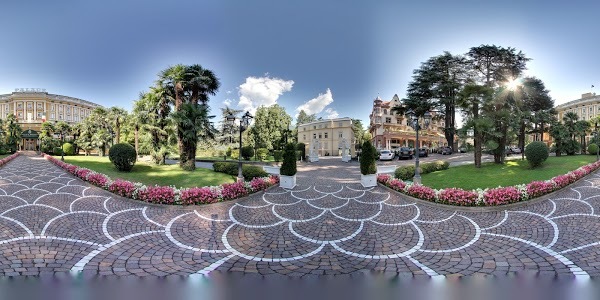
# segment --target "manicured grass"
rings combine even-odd
[[[11,155],[12,154],[3,154],[5,155],[0,155],[0,159],[2,159]]]
[[[131,172],[119,172],[109,160],[108,157],[88,156],[65,156],[65,162],[90,169],[108,176],[114,180],[118,178],[136,182],[140,182],[146,185],[151,185],[174,186],[180,188],[210,186],[219,185],[223,183],[228,183],[235,182],[235,178],[229,175],[212,171],[207,169],[199,168],[192,172],[181,170],[178,165],[166,165],[158,166],[151,163],[141,162],[136,163]]]
[[[196,157],[196,160],[208,160],[223,161],[224,159],[224,157],[198,157],[200,156]],[[268,157],[264,160],[262,160],[262,162],[275,162],[274,157],[272,156],[266,156]],[[237,159],[227,158],[227,161],[237,161]],[[253,157],[249,160],[252,161],[261,161],[259,160],[255,159],[255,157]],[[244,160],[242,159],[242,161],[246,161]]]
[[[587,155],[578,155],[574,156],[549,157],[540,168],[530,169],[527,160],[514,160],[508,161],[503,165],[497,165],[493,163],[482,164],[482,168],[478,169],[471,165],[467,165],[452,167],[448,170],[440,171],[422,175],[422,184],[436,189],[452,187],[456,187],[465,189],[490,188],[501,186],[508,186],[522,184],[526,184],[532,181],[541,180],[547,180],[558,175],[565,174],[582,166],[594,162],[597,156]]]

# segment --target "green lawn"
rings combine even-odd
[[[151,163],[141,162],[136,163],[131,172],[118,172],[107,157],[89,156],[65,156],[65,161],[78,166],[88,168],[97,172],[105,174],[114,180],[118,178],[136,182],[140,182],[148,185],[152,185],[175,186],[179,188],[208,186],[219,185],[223,183],[228,183],[235,182],[235,178],[229,175],[212,171],[207,169],[199,168],[192,172],[182,170],[176,165],[166,165],[158,166]]]
[[[202,157],[198,156],[197,155],[196,160],[208,160],[223,161],[224,159],[224,157]],[[274,157],[272,156],[267,156],[267,158],[261,162],[275,162]],[[237,161],[237,159],[228,158],[227,161]],[[253,157],[249,160],[252,161],[259,161],[261,160],[256,160],[255,157]],[[246,160],[241,159],[244,161]]]
[[[493,163],[482,164],[482,168],[478,169],[471,165],[467,165],[452,167],[448,170],[440,171],[422,175],[422,184],[437,189],[451,187],[456,187],[466,189],[489,188],[521,184],[525,184],[537,180],[548,180],[555,176],[567,173],[579,167],[595,161],[597,156],[587,155],[578,155],[574,156],[549,157],[540,168],[530,169],[527,161],[516,160],[508,161],[503,165],[497,165]]]

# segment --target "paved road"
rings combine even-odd
[[[35,275],[43,273],[68,272],[89,274],[150,276],[177,275],[201,276],[214,273],[256,273],[267,276],[310,276],[373,273],[401,274],[429,277],[456,276],[480,273],[504,276],[512,272],[533,272],[543,276],[558,276],[584,278],[600,275],[600,224],[598,220],[600,175],[596,173],[555,195],[552,199],[516,209],[485,212],[456,211],[418,203],[382,188],[365,189],[360,187],[357,164],[345,164],[333,159],[299,166],[298,187],[291,191],[277,188],[241,200],[195,207],[154,206],[122,198],[82,182],[41,158],[21,156],[0,169],[0,275]]]

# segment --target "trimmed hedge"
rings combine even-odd
[[[290,143],[285,146],[286,147],[285,151],[283,155],[283,161],[282,165],[280,169],[280,174],[286,176],[292,176],[296,174],[297,172],[296,162],[297,160],[297,152],[295,147],[294,144]]]
[[[253,156],[254,152],[253,147],[251,146],[244,146],[240,149],[242,149],[242,153],[241,154],[243,159],[248,161]]]
[[[434,161],[436,162],[424,163],[420,164],[420,170],[421,170],[420,174],[425,174],[448,169],[449,167],[449,162],[445,161]],[[414,176],[415,170],[414,164],[409,166],[403,166],[396,169],[395,174],[395,178],[406,180],[410,180]]]
[[[258,148],[256,152],[259,159],[262,161],[266,159],[269,153],[268,149],[264,148]]]
[[[593,143],[589,145],[587,151],[588,149],[588,154],[592,155],[596,155],[598,151],[598,145],[597,145]]]
[[[70,143],[65,143],[64,145],[63,143],[62,150],[64,151],[64,155],[75,155],[75,147]]]
[[[269,175],[262,168],[258,166],[246,165],[242,165],[242,173],[245,180],[251,180],[257,177],[266,177]],[[213,167],[214,171],[227,174],[233,176],[238,176],[238,164],[233,162],[214,162]]]
[[[360,158],[360,167],[362,175],[367,175],[376,174],[377,170],[375,161],[376,157],[376,150],[369,140],[365,140],[362,146],[362,152]]]
[[[549,149],[545,143],[538,141],[536,141],[529,144],[525,147],[525,155],[527,160],[532,168],[535,168],[539,166],[548,158],[549,154]]]
[[[121,171],[130,172],[133,167],[137,159],[137,155],[134,147],[129,144],[125,143],[121,143],[115,144],[109,149],[109,160],[116,166],[117,170]]]

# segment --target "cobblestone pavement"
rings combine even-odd
[[[205,275],[212,272],[255,273],[269,276],[342,275],[346,274],[383,273],[438,277],[449,277],[479,273],[504,276],[513,272],[533,272],[540,275],[586,278],[600,275],[600,223],[596,214],[600,209],[600,175],[596,173],[557,194],[551,199],[515,209],[484,212],[456,211],[418,203],[380,187],[365,189],[360,186],[357,166],[345,165],[333,160],[299,166],[298,186],[290,191],[277,187],[241,200],[194,207],[156,206],[122,198],[82,182],[41,158],[21,156],[0,169],[0,273],[6,275],[32,275],[61,272],[108,275]]]

